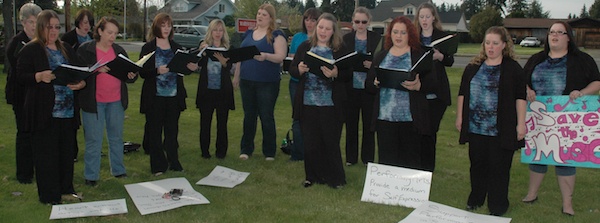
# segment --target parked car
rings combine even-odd
[[[536,37],[526,37],[520,42],[520,46],[525,47],[539,47],[541,45],[541,41]]]
[[[188,49],[195,48],[199,47],[199,43],[204,39],[207,32],[208,27],[201,25],[173,25],[174,33],[173,40],[182,46]]]

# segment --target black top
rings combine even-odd
[[[451,105],[451,96],[449,80],[446,72],[445,67],[451,67],[454,62],[454,55],[450,55],[443,53],[445,58],[441,61],[435,60],[433,64],[433,70],[434,70],[433,74],[437,80],[439,86],[432,92],[436,94],[438,99],[442,100],[447,106]],[[432,36],[432,41],[442,38],[449,35],[443,31],[438,30],[434,28]]]
[[[367,44],[366,48],[367,54],[370,53],[373,57],[376,53],[375,51],[381,38],[379,34],[372,31],[367,31]],[[343,36],[343,39],[344,43],[349,51],[354,51],[355,49],[355,41],[356,31],[351,32]],[[358,95],[354,95],[352,79],[346,83],[346,88],[348,92],[348,99],[351,100],[354,98],[358,97]],[[359,61],[360,65],[362,65],[362,61]]]
[[[62,41],[67,43],[71,45],[75,51],[76,50],[79,48],[80,44],[77,37],[76,28],[75,28],[70,31],[64,34],[61,38]],[[88,36],[92,39],[93,42],[93,36],[91,32],[88,32]]]
[[[209,89],[207,88],[208,84],[208,74],[207,65],[209,57],[205,56],[200,60],[199,65],[201,66],[200,75],[198,82],[198,86],[196,100],[196,104],[197,108],[201,108],[199,107],[208,100],[224,100],[227,104],[227,108],[231,110],[235,109],[234,99],[233,92],[233,87],[231,79],[231,73],[232,63],[228,62],[226,67],[221,67],[221,87],[219,91],[221,94],[222,98],[214,99],[216,98],[208,98],[209,95],[206,93]]]
[[[20,50],[24,47],[24,43],[28,43],[30,40],[24,31],[21,31],[11,39],[6,49],[6,56],[9,62],[9,68],[7,77],[7,81],[5,89],[5,96],[8,104],[12,104],[15,106],[20,106],[24,103],[24,99],[26,91],[23,85],[17,83],[16,77],[17,75],[16,71],[17,63],[17,56]]]

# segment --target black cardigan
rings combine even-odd
[[[371,55],[375,55],[375,51],[381,38],[382,37],[378,34],[372,31],[367,31],[367,44],[366,49],[367,53],[371,53]],[[343,36],[343,39],[344,43],[349,51],[354,51],[355,49],[355,41],[356,31],[347,34]],[[357,95],[353,95],[351,90],[353,89],[353,84],[351,80],[346,83],[346,87],[348,91],[348,100],[352,100],[357,97]],[[358,62],[362,65],[362,61]]]
[[[434,133],[433,129],[431,127],[428,112],[429,114],[428,102],[427,104],[426,94],[432,92],[432,90],[436,88],[437,83],[430,71],[426,73],[420,73],[419,76],[421,83],[421,87],[419,91],[409,91],[410,107],[413,123],[419,134],[426,135],[430,135]],[[376,71],[379,66],[390,50],[382,50],[375,55],[372,65],[372,69],[370,69],[365,82],[365,89],[370,93],[375,94],[373,109],[373,114],[379,114],[380,103],[380,88],[374,85],[374,81],[377,77],[377,73]],[[413,66],[425,52],[420,49],[411,49],[411,61]],[[373,115],[371,122],[372,122],[372,131],[376,130],[378,115]]]
[[[293,119],[303,120],[303,108],[304,88],[306,81],[307,73],[299,74],[298,65],[304,58],[306,54],[311,48],[310,42],[307,40],[299,45],[293,60],[290,65],[289,74],[300,80],[297,86],[296,93],[294,100]],[[338,66],[338,77],[332,80],[333,85],[332,88],[332,98],[334,105],[335,112],[339,121],[344,121],[344,113],[343,102],[347,96],[344,84],[351,79],[352,72],[350,67],[344,68]],[[339,58],[349,53],[346,47],[342,46],[338,51],[334,51],[333,54],[334,59]]]
[[[31,42],[24,46],[18,55],[17,68],[17,82],[26,86],[27,90],[24,103],[25,119],[25,131],[34,131],[44,129],[50,126],[55,99],[54,88],[52,83],[41,82],[37,83],[35,77],[36,73],[50,69],[48,58],[45,46]],[[74,91],[74,118],[70,119],[73,123],[73,128],[78,128],[79,124],[79,114],[78,91]],[[75,52],[69,44],[63,43],[66,49],[69,63],[78,65]]]
[[[90,75],[86,80],[86,87],[80,91],[80,95],[79,96],[81,109],[86,112],[93,113],[97,113],[96,88],[96,81],[97,75]],[[77,50],[78,59],[87,66],[93,66],[97,61],[96,49],[97,41],[89,41],[82,44]],[[121,103],[125,111],[128,106],[128,91],[127,86],[125,82],[121,81]],[[122,54],[128,57],[127,53],[122,47],[116,44],[112,44],[112,47],[116,56]],[[126,83],[133,83],[137,79],[137,75],[134,79],[129,79]]]
[[[580,90],[586,87],[590,83],[594,81],[600,81],[600,73],[597,65],[593,58],[586,53],[576,50],[578,51],[570,51],[567,55],[567,68],[566,85],[562,95],[567,95],[574,90]],[[534,90],[531,84],[531,76],[536,66],[548,58],[548,52],[542,51],[531,56],[524,68],[527,80],[527,84]]]
[[[140,104],[140,112],[145,113],[151,109],[153,105],[153,98],[156,97],[156,78],[159,74],[155,65],[155,55],[153,55],[143,66],[142,70],[139,73],[142,78],[145,79],[143,83]],[[187,96],[183,81],[183,77],[177,75],[177,93],[176,97],[180,111],[187,109],[185,99]],[[156,51],[157,47],[156,38],[151,41],[144,44],[141,50],[140,58],[149,53]],[[177,49],[181,49],[181,46],[172,40],[169,40],[171,50],[175,53]]]
[[[504,57],[500,66],[500,74],[498,96],[498,111],[497,123],[498,135],[502,148],[509,150],[516,150],[524,146],[524,140],[518,141],[516,128],[517,124],[516,100],[526,100],[526,94],[525,75],[524,71],[516,61],[510,58]],[[464,96],[463,110],[462,114],[456,114],[462,116],[462,122],[459,143],[462,144],[469,142],[469,116],[470,84],[472,79],[478,71],[481,65],[473,64],[468,64],[463,73],[458,96]]]
[[[64,34],[61,38],[62,41],[67,43],[71,45],[76,52],[80,45],[80,44],[77,37],[76,28],[75,28],[70,31]],[[93,42],[93,36],[91,32],[88,32],[88,36],[92,39]]]
[[[451,67],[454,62],[454,54],[449,54],[441,53],[444,54],[444,58],[442,61],[434,60],[433,65],[434,70],[433,74],[437,80],[438,86],[434,91],[437,97],[444,102],[447,106],[451,106],[451,97],[450,86],[447,74],[444,66]],[[448,34],[443,31],[438,30],[434,28],[432,36],[432,41],[439,39],[448,35]]]
[[[219,91],[222,97],[217,100],[224,100],[227,104],[227,108],[231,110],[235,109],[234,99],[233,92],[233,87],[231,79],[231,73],[232,63],[228,62],[226,67],[221,67],[221,87]],[[196,103],[197,108],[200,108],[203,103],[206,103],[207,100],[216,100],[213,98],[208,98],[208,94],[206,93],[209,89],[207,88],[208,84],[208,74],[207,65],[209,57],[203,56],[199,63],[201,67],[197,90]]]
[[[22,85],[17,83],[17,74],[16,70],[17,64],[17,55],[24,46],[23,42],[24,43],[28,43],[30,40],[24,31],[21,31],[15,36],[11,39],[6,49],[6,56],[9,62],[9,68],[7,77],[7,81],[5,89],[5,96],[8,104],[18,105],[22,105],[24,101],[26,90]]]

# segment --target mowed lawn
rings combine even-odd
[[[360,198],[364,184],[366,167],[359,165],[344,167],[348,184],[344,188],[337,190],[321,185],[305,188],[301,186],[304,176],[303,162],[288,162],[289,156],[278,152],[275,162],[265,162],[261,150],[262,136],[259,123],[255,143],[257,150],[249,160],[241,162],[238,158],[243,116],[239,90],[235,92],[237,110],[231,111],[228,124],[229,130],[229,145],[227,157],[223,160],[201,158],[199,146],[199,111],[194,107],[198,78],[197,74],[185,77],[188,109],[181,113],[179,139],[179,157],[186,172],[168,172],[157,178],[150,173],[149,158],[142,150],[124,155],[129,178],[117,179],[111,176],[107,157],[102,158],[101,178],[97,187],[84,186],[83,169],[84,138],[82,129],[79,133],[79,162],[75,163],[75,177],[74,182],[76,190],[84,195],[84,201],[96,201],[126,198],[129,214],[71,219],[63,222],[290,222],[398,222],[415,209],[361,202]],[[528,179],[527,165],[520,163],[518,151],[514,156],[509,197],[511,205],[506,217],[513,218],[512,222],[600,222],[600,170],[578,168],[577,183],[573,197],[576,216],[571,218],[561,214],[561,198],[552,167],[539,193],[539,201],[532,205],[524,204],[519,200],[527,193]],[[48,221],[52,207],[39,203],[35,184],[25,185],[18,184],[15,178],[15,124],[13,112],[9,105],[0,102],[0,203],[0,222],[37,222]],[[458,145],[458,133],[454,127],[456,109],[454,104],[446,112],[438,137],[437,167],[433,175],[430,200],[461,209],[465,207],[468,194],[470,190],[467,145]],[[185,177],[193,186],[195,190],[203,194],[212,203],[203,205],[188,206],[164,212],[141,216],[126,191],[123,185],[174,177]],[[139,111],[139,100],[143,78],[129,85],[130,105],[126,113],[124,140],[141,143],[145,118]],[[247,180],[233,189],[193,185],[200,179],[208,174],[217,165],[251,173]],[[288,89],[289,75],[283,75],[281,83],[281,88],[275,111],[278,145],[291,125],[291,109]],[[449,74],[453,96],[456,92],[463,69],[449,68]],[[0,97],[4,100],[5,73],[0,77]],[[210,152],[214,154],[215,128]],[[477,213],[488,214],[487,208],[478,209]],[[340,143],[343,155],[345,142],[343,137]],[[106,142],[103,151],[107,154]]]

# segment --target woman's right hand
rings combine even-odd
[[[238,89],[239,88],[239,84],[240,80],[239,76],[234,76],[232,80],[232,84],[234,88],[234,89]]]
[[[373,83],[375,87],[376,86],[378,88],[379,88],[380,80],[379,82],[377,78],[375,78]]]
[[[526,91],[527,95],[526,97],[527,101],[531,102],[535,101],[536,97],[536,92],[527,86],[527,90]]]
[[[301,75],[309,71],[309,69],[307,65],[302,62],[304,61],[301,61],[298,65],[298,70],[300,75]]]
[[[157,69],[158,74],[163,74],[169,72],[169,68],[166,67],[166,65],[161,65],[163,66],[159,66]]]
[[[457,114],[456,120],[455,121],[455,125],[456,129],[460,132],[462,128],[462,117],[461,115],[463,114]]]
[[[51,70],[44,70],[46,71],[37,72],[35,75],[35,79],[37,83],[42,82],[46,83],[50,83],[52,80],[56,79],[56,77],[52,72]]]

